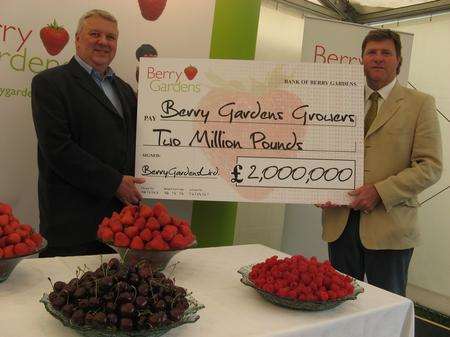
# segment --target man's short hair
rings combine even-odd
[[[82,28],[84,23],[88,18],[93,17],[100,17],[106,20],[114,23],[117,25],[118,23],[116,18],[110,13],[104,10],[98,9],[94,9],[85,13],[79,20],[76,33],[77,35],[81,30]]]
[[[364,39],[362,43],[362,55],[363,57],[367,43],[371,41],[379,41],[390,40],[394,43],[396,54],[400,61],[397,70],[397,74],[399,74],[402,62],[401,49],[402,48],[401,43],[400,37],[398,33],[389,29],[377,29],[369,31],[369,32]]]

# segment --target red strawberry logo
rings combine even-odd
[[[138,0],[139,5],[141,13],[144,19],[148,20],[153,21],[157,20],[164,10],[166,5],[167,0]]]
[[[66,29],[56,23],[56,19],[53,22],[40,30],[40,37],[45,48],[49,54],[53,56],[59,54],[65,46],[69,39],[69,35]]]
[[[198,71],[197,68],[191,65],[184,69],[184,72],[187,78],[190,80],[194,79]]]

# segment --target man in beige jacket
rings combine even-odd
[[[401,43],[398,34],[391,30],[371,30],[364,40],[362,46],[362,56],[367,84],[365,92],[365,138],[364,185],[351,192],[353,200],[349,207],[339,206],[328,203],[321,205],[323,209],[323,239],[328,242],[330,261],[335,268],[360,280],[366,275],[368,282],[374,285],[404,296],[407,280],[408,269],[413,249],[419,242],[419,232],[417,224],[418,193],[435,183],[440,177],[442,169],[442,155],[440,131],[433,97],[423,93],[403,87],[395,80],[401,65]]]

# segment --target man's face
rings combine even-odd
[[[118,30],[116,24],[112,22],[97,16],[93,16],[85,20],[85,21],[80,31],[76,36],[76,47],[77,55],[96,70],[103,74],[111,63],[115,55],[117,47]]]
[[[395,45],[392,40],[383,40],[381,41],[369,41],[366,45],[363,55],[363,59],[364,71],[368,85],[374,90],[378,90],[393,81],[397,74],[396,71],[401,59],[396,55]]]

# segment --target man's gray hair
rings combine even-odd
[[[81,30],[85,21],[86,20],[91,17],[100,17],[106,20],[114,23],[117,25],[118,23],[116,18],[110,13],[104,10],[98,9],[94,9],[85,13],[79,20],[76,33],[77,35]]]

